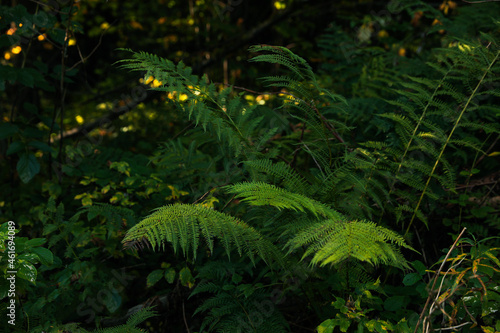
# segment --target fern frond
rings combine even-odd
[[[403,247],[410,248],[405,242],[403,237],[392,231],[383,227],[379,226],[372,222],[360,221],[344,221],[340,222],[329,219],[315,224],[301,232],[287,243],[290,252],[305,246],[307,247],[303,257],[313,256],[311,263],[323,266],[329,264],[337,264],[350,259],[355,259],[369,263],[373,265],[385,264],[401,268],[406,268],[409,266],[397,247]]]
[[[340,214],[327,206],[317,201],[302,195],[290,192],[284,189],[279,188],[273,185],[261,182],[247,182],[226,186],[225,188],[227,192],[235,194],[239,198],[243,198],[242,201],[247,202],[251,205],[259,206],[266,205],[273,206],[279,209],[289,209],[302,212],[308,211],[314,214],[316,217],[321,216],[328,218],[340,219],[341,218]]]
[[[146,52],[133,52],[132,58],[119,61],[120,66],[125,69],[144,72],[146,77],[152,76],[159,82],[159,86],[150,89],[160,91],[167,92],[172,96],[186,95],[185,102],[176,101],[176,105],[188,114],[189,119],[194,119],[196,125],[201,125],[204,130],[208,130],[216,134],[219,140],[228,143],[237,157],[244,150],[254,150],[251,138],[251,130],[256,128],[261,120],[257,117],[250,116],[257,106],[243,103],[239,96],[232,96],[232,89],[226,88],[219,91],[215,84],[208,82],[207,77],[201,78],[192,74],[192,70],[181,62],[176,65],[168,60]]]
[[[233,248],[236,248],[240,256],[244,254],[254,263],[256,255],[269,264],[273,262],[283,263],[283,255],[273,244],[268,241],[256,230],[242,221],[234,217],[205,207],[201,205],[176,204],[164,206],[158,209],[128,231],[122,242],[126,248],[141,246],[141,243],[151,244],[154,249],[159,248],[165,249],[166,243],[171,243],[175,252],[180,247],[185,255],[191,252],[195,259],[200,245],[200,238],[204,240],[209,249],[213,254],[215,238],[220,240],[228,256]]]
[[[314,75],[312,69],[304,59],[290,51],[290,50],[284,47],[265,45],[256,45],[249,48],[249,52],[258,52],[265,51],[270,53],[256,56],[250,60],[254,62],[262,62],[279,64],[287,68],[296,75],[297,80],[309,80],[314,79]]]

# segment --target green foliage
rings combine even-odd
[[[276,302],[279,302],[280,293],[276,289],[272,290],[263,283],[262,275],[253,278],[251,283],[246,280],[254,275],[252,267],[239,262],[213,261],[207,263],[200,268],[197,278],[201,280],[191,294],[190,299],[195,298],[198,294],[209,293],[213,295],[202,304],[195,312],[207,312],[201,330],[205,328],[209,330],[243,332],[287,332],[289,329],[286,321],[276,307]]]
[[[459,323],[463,323],[465,333],[473,330],[481,321],[482,331],[494,330],[494,326],[498,327],[499,321],[490,315],[499,309],[500,294],[496,283],[500,269],[500,261],[498,257],[499,247],[492,248],[483,244],[491,240],[491,238],[478,241],[473,238],[462,238],[457,240],[446,256],[435,265],[440,265],[434,273],[433,281],[429,295],[428,305],[422,310],[422,328],[427,332],[432,324],[438,325],[437,320],[441,317],[442,327],[453,326]]]
[[[36,285],[38,269],[34,266],[38,264],[48,267],[52,265],[54,261],[54,255],[49,249],[40,246],[47,242],[45,238],[37,238],[17,237],[19,229],[16,229],[14,222],[10,221],[0,225],[0,271],[2,274],[1,278],[5,281],[11,281],[14,283],[2,283],[2,287],[0,290],[0,300],[5,300],[9,294],[11,298],[14,291],[23,294],[29,291],[32,287]],[[14,289],[9,287],[14,286]]]
[[[311,263],[323,265],[330,264],[335,264],[353,258],[361,261],[365,261],[375,265],[382,264],[390,265],[402,268],[408,267],[404,258],[397,247],[403,246],[407,247],[403,237],[392,231],[377,225],[371,222],[355,221],[337,221],[329,219],[318,223],[311,223],[310,227],[301,232],[295,237],[290,240],[287,245],[293,250],[297,249],[305,245],[309,245],[303,256],[304,257],[311,255],[313,256]]]
[[[255,106],[244,105],[239,97],[230,98],[231,89],[227,87],[218,92],[216,85],[208,82],[208,77],[200,78],[192,74],[192,69],[180,62],[176,65],[170,61],[145,52],[133,53],[133,59],[120,60],[121,67],[129,70],[145,72],[145,78],[152,77],[159,82],[159,87],[154,88],[154,90],[166,92],[176,96],[176,103],[178,107],[187,113],[190,119],[194,118],[196,124],[202,126],[204,130],[209,129],[212,134],[232,148],[235,155],[257,153],[256,148],[260,146],[263,142],[253,142],[252,133],[262,121],[263,117],[254,115]],[[271,128],[271,132],[276,131]]]
[[[233,245],[241,256],[244,252],[253,262],[256,255],[267,262],[282,262],[282,256],[273,244],[263,238],[258,231],[237,218],[231,216],[200,205],[175,204],[162,207],[129,230],[123,241],[125,247],[140,246],[144,242],[152,247],[165,249],[165,242],[171,243],[175,251],[180,247],[186,256],[192,248],[193,257],[195,260],[199,244],[200,237],[204,240],[210,251],[214,252],[214,238],[219,239],[229,257]]]
[[[262,79],[269,87],[283,89],[276,94],[284,96],[283,107],[292,121],[298,122],[298,131],[289,135],[282,143],[279,155],[274,152],[264,156],[252,148],[255,125],[241,121],[241,114],[247,115],[248,107],[243,105],[239,95],[231,95],[227,88],[219,90],[206,78],[198,79],[181,63],[176,66],[171,62],[143,52],[134,54],[134,59],[123,61],[125,68],[142,71],[161,82],[157,90],[187,95],[187,107],[179,104],[204,130],[231,149],[244,165],[248,181],[222,187],[222,192],[231,195],[224,206],[251,222],[259,232],[252,237],[243,235],[242,240],[249,246],[266,235],[288,249],[287,257],[275,251],[280,261],[307,259],[314,265],[335,267],[356,260],[376,265],[383,264],[409,269],[399,247],[411,248],[399,234],[365,219],[377,217],[382,221],[384,217],[407,222],[407,234],[417,216],[427,225],[432,210],[422,211],[424,199],[433,201],[441,197],[443,191],[453,191],[456,186],[456,167],[447,159],[449,148],[466,147],[484,155],[485,148],[499,130],[493,116],[498,112],[491,99],[498,92],[484,89],[497,74],[499,52],[479,44],[466,44],[462,41],[458,46],[439,50],[428,65],[435,73],[427,78],[405,75],[400,77],[384,103],[392,111],[378,114],[380,131],[392,131],[385,141],[370,140],[351,147],[343,138],[349,127],[324,115],[344,115],[346,99],[321,87],[319,81],[306,61],[285,48],[265,45],[252,46],[251,51],[264,53],[252,58],[253,62],[277,64],[285,69],[285,75],[269,76]],[[128,233],[123,242],[134,244],[146,238],[155,248],[170,243],[185,254],[191,250],[195,259],[201,231],[210,252],[214,254],[213,237],[220,239],[228,255],[230,243],[254,262],[254,252],[269,263],[263,254],[268,251],[241,251],[232,231],[218,232],[236,223],[247,225],[228,214],[215,212],[214,200],[207,200],[212,209],[205,208],[203,204],[167,206],[152,214]],[[203,324],[215,331],[234,324],[235,317],[226,318],[237,307],[236,296],[227,292],[233,288],[227,282],[218,286],[212,282],[202,283],[196,292],[213,292],[215,296],[202,305],[198,311],[210,311]],[[406,320],[391,322],[360,319],[359,325],[371,331],[409,330]],[[325,323],[331,331],[338,324],[346,332],[351,316]],[[419,273],[405,277],[405,285],[414,285],[422,277]],[[364,273],[347,264],[343,267],[360,280]],[[383,75],[377,75],[374,81],[388,80],[390,69],[381,67]],[[472,108],[486,123],[478,124],[475,118],[467,116]],[[487,135],[478,141],[469,130],[480,130]],[[358,303],[359,318],[367,316]],[[399,301],[399,296],[391,296],[389,303]],[[458,88],[456,82],[472,82]],[[483,35],[486,40],[496,42],[492,36]],[[279,156],[288,163],[274,161]],[[296,172],[298,162],[303,176]],[[454,133],[460,133],[460,139],[454,139]],[[412,213],[409,219],[404,217],[406,212]],[[352,286],[358,284],[354,278]]]
[[[4,223],[0,229],[0,278],[4,279],[9,266],[9,241],[16,233],[16,293],[2,298],[16,304],[16,332],[140,331],[299,332],[313,331],[429,332],[437,329],[492,332],[500,330],[494,316],[498,301],[498,238],[487,238],[500,230],[498,209],[499,67],[498,2],[476,4],[451,1],[431,4],[417,0],[404,2],[342,1],[331,4],[292,0],[255,2],[255,6],[219,1],[111,2],[34,2],[0,7],[0,170],[0,224],[13,219],[16,231]],[[443,257],[441,251],[466,226],[471,236],[459,239]],[[250,63],[246,63],[248,43],[264,36],[269,44],[252,46]],[[158,316],[146,309],[122,324],[139,308],[155,305]],[[132,52],[125,61],[119,47],[156,53]],[[131,250],[146,245],[165,252]],[[131,74],[108,66],[116,61]]]
[[[136,327],[148,319],[157,315],[157,313],[150,308],[143,308],[129,317],[125,324],[108,328],[97,329],[92,331],[87,331],[83,329],[79,329],[80,332],[85,333],[117,333],[121,332],[132,333],[139,333],[146,332],[145,330],[140,328]]]
[[[309,246],[302,258],[313,255],[312,264],[337,264],[353,258],[376,265],[382,263],[399,267],[407,267],[406,262],[397,247],[406,246],[404,239],[392,231],[369,222],[350,220],[326,205],[301,194],[297,194],[264,182],[248,182],[227,186],[222,190],[233,195],[232,200],[239,198],[252,206],[263,206],[296,211],[302,224],[294,227],[297,235],[288,235],[289,252],[296,251],[305,246]],[[206,203],[190,205],[179,204],[162,207],[139,223],[129,231],[123,241],[126,247],[148,245],[165,249],[165,243],[171,243],[175,252],[180,246],[185,256],[190,252],[195,260],[202,237],[210,252],[214,254],[214,238],[219,239],[228,256],[233,245],[240,255],[245,254],[253,263],[255,254],[269,264],[273,261],[283,263],[286,257],[259,232],[242,221],[230,215],[210,209]],[[310,154],[320,173],[307,177],[317,184],[323,182],[327,176],[335,174],[331,150],[328,135],[332,134],[344,143],[333,127],[317,108],[303,100],[312,100],[313,96],[306,84],[300,83],[299,79],[313,81],[313,88],[319,96],[326,95],[325,103],[333,103],[340,99],[332,94],[327,94],[315,83],[312,70],[303,59],[282,48],[261,46],[257,50],[265,50],[272,54],[259,56],[253,60],[282,64],[288,67],[296,77],[267,78],[271,85],[283,85],[301,97],[292,96],[298,113],[288,112],[299,119],[313,119],[307,123],[311,128],[312,137],[301,135],[305,140],[311,140],[310,145],[320,146],[315,142],[319,137],[327,146],[322,154],[312,150],[304,143],[303,153]],[[182,65],[175,66],[170,62],[145,53],[134,53],[134,59],[126,62],[125,68],[145,71],[147,76],[153,75],[162,85],[159,89],[172,93],[179,90],[187,94],[192,105],[190,111],[208,132],[215,134],[223,142],[230,140],[230,147],[234,148],[234,140],[220,135],[220,127],[207,124],[227,124],[227,119],[237,127],[231,129],[233,138],[242,132],[236,124],[240,125],[239,116],[229,109],[221,111],[207,106],[206,99],[216,104],[221,97],[225,100],[230,97],[224,89],[218,95],[213,85],[204,83],[191,75],[191,71]],[[296,183],[303,193],[314,193],[315,189],[300,178],[293,170],[281,164],[274,165],[268,160],[252,160],[245,161],[247,166],[263,171],[285,182],[287,187],[294,188]],[[211,315],[205,319],[204,324],[220,330],[226,325],[219,321],[233,311],[231,307],[238,307],[237,303],[227,304],[221,312],[214,311],[215,304],[225,304],[235,296],[225,293],[226,284],[219,290],[212,284],[197,291],[211,291],[216,294],[216,298],[206,301],[198,311],[211,309]],[[257,225],[270,224],[266,220],[270,213],[263,213],[263,222],[252,221]],[[292,221],[285,218],[277,229],[286,232],[286,223]],[[161,276],[161,271],[149,276],[152,282]],[[226,105],[240,105],[239,101],[228,100]],[[244,154],[245,158],[258,156],[254,154]],[[234,325],[234,316],[227,325]],[[244,146],[244,140],[238,143]]]

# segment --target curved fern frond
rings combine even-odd
[[[254,264],[256,255],[269,264],[275,262],[282,264],[284,255],[270,242],[265,239],[259,232],[244,222],[234,217],[205,207],[201,205],[175,204],[161,207],[128,231],[122,242],[126,248],[131,247],[141,247],[143,242],[155,248],[165,249],[166,243],[170,243],[176,252],[180,247],[184,255],[191,253],[195,259],[202,238],[209,249],[213,254],[214,248],[214,240],[219,238],[229,258],[234,247],[241,257],[244,253]]]
[[[338,219],[342,218],[340,214],[327,206],[317,201],[302,195],[290,192],[286,190],[267,183],[257,182],[247,182],[226,186],[225,188],[227,192],[235,194],[239,198],[244,198],[241,200],[247,202],[251,205],[259,206],[268,205],[273,206],[279,209],[289,209],[302,212],[308,211],[312,213],[317,217],[322,216],[327,218]]]
[[[279,64],[286,67],[295,74],[298,80],[310,80],[315,78],[312,69],[305,60],[288,49],[284,47],[267,45],[254,45],[249,48],[249,52],[255,52],[266,51],[270,53],[259,55],[251,59],[251,61],[258,62],[262,62]]]
[[[373,265],[385,264],[401,268],[407,268],[408,266],[403,256],[398,248],[401,247],[411,248],[405,242],[403,237],[392,231],[386,228],[379,226],[372,222],[360,221],[346,221],[340,222],[329,219],[324,221],[318,222],[299,233],[286,244],[290,252],[298,249],[304,246],[308,246],[302,258],[313,255],[311,263],[323,266],[330,264],[337,264],[350,259],[355,259],[369,263]]]

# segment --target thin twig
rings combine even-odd
[[[431,288],[429,293],[433,291],[440,273],[442,270],[446,261],[453,250],[455,248],[458,241],[460,239],[467,228],[465,226],[457,238],[448,252],[441,265],[438,270],[439,271],[436,271],[434,280]],[[430,293],[429,295],[422,311],[418,321],[415,327],[414,333],[416,333],[421,322],[425,312],[429,304],[432,295]]]
[[[79,47],[77,43],[77,47],[81,60],[74,64],[71,68],[67,69],[67,71],[69,71],[73,69],[78,65],[81,63],[83,63],[93,55],[97,50],[101,44],[102,43],[102,39],[105,33],[109,28],[110,27],[108,27],[101,32],[98,43],[90,53],[85,57],[82,56],[82,55]],[[111,27],[114,23],[113,23],[109,26]]]
[[[450,330],[458,328],[469,324],[472,324],[472,322],[467,322],[456,326],[445,328],[434,329],[434,331],[439,331]]]
[[[223,212],[226,207],[232,202],[236,195],[235,193],[231,198],[224,206],[224,207],[221,208],[223,209],[220,209],[220,212]]]
[[[30,0],[30,1],[43,6],[48,7],[50,11],[60,14],[66,14],[65,12],[58,10],[54,7],[48,5],[48,4],[38,1],[34,0]]]
[[[479,3],[497,2],[500,1],[500,0],[487,0],[477,1],[473,1],[461,0],[464,2],[472,4]]]
[[[187,321],[185,313],[185,311],[184,300],[182,303],[183,319],[186,327],[187,333],[190,333],[190,331]]]
[[[67,49],[69,44],[72,13],[74,5],[74,1],[72,0],[69,6],[68,15],[66,26],[64,43],[61,52],[61,74],[59,92],[60,90],[60,133],[61,139],[59,142],[59,146],[58,157],[61,164],[63,160],[63,138],[64,124],[65,98],[67,90],[65,88],[65,74]],[[60,177],[58,181],[61,181]]]
[[[304,143],[303,142],[304,147],[310,152],[310,156],[311,156],[315,163],[318,167],[322,174],[324,175],[323,171],[320,165],[316,160],[312,154],[312,153],[308,146]]]

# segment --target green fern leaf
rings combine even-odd
[[[340,219],[341,215],[325,205],[319,202],[302,195],[290,192],[270,184],[259,182],[250,182],[246,183],[242,183],[226,186],[225,188],[227,192],[236,194],[236,197],[245,199],[241,200],[250,203],[248,204],[257,206],[268,205],[273,206],[279,209],[289,209],[302,212],[308,211],[314,214],[316,217],[321,216],[328,218],[333,218]]]
[[[214,251],[214,240],[219,238],[229,257],[231,251],[235,246],[240,256],[244,254],[254,263],[256,255],[269,264],[273,262],[283,263],[283,255],[273,244],[268,241],[256,230],[242,221],[234,217],[205,207],[201,205],[173,204],[158,209],[128,231],[123,241],[125,247],[139,246],[143,243],[150,244],[154,249],[159,248],[165,249],[165,244],[170,243],[175,251],[180,247],[185,255],[191,252],[195,259],[200,245],[200,239],[204,240],[210,251]]]
[[[359,221],[345,221],[341,222],[332,220],[325,220],[315,224],[301,232],[295,237],[288,242],[287,246],[291,252],[303,246],[308,246],[302,258],[312,255],[313,257],[311,263],[323,266],[329,264],[338,264],[346,260],[353,259],[370,263],[374,265],[383,264],[391,265],[400,268],[408,268],[407,263],[398,248],[402,246],[408,248],[403,237],[392,231],[377,225],[373,222]]]

